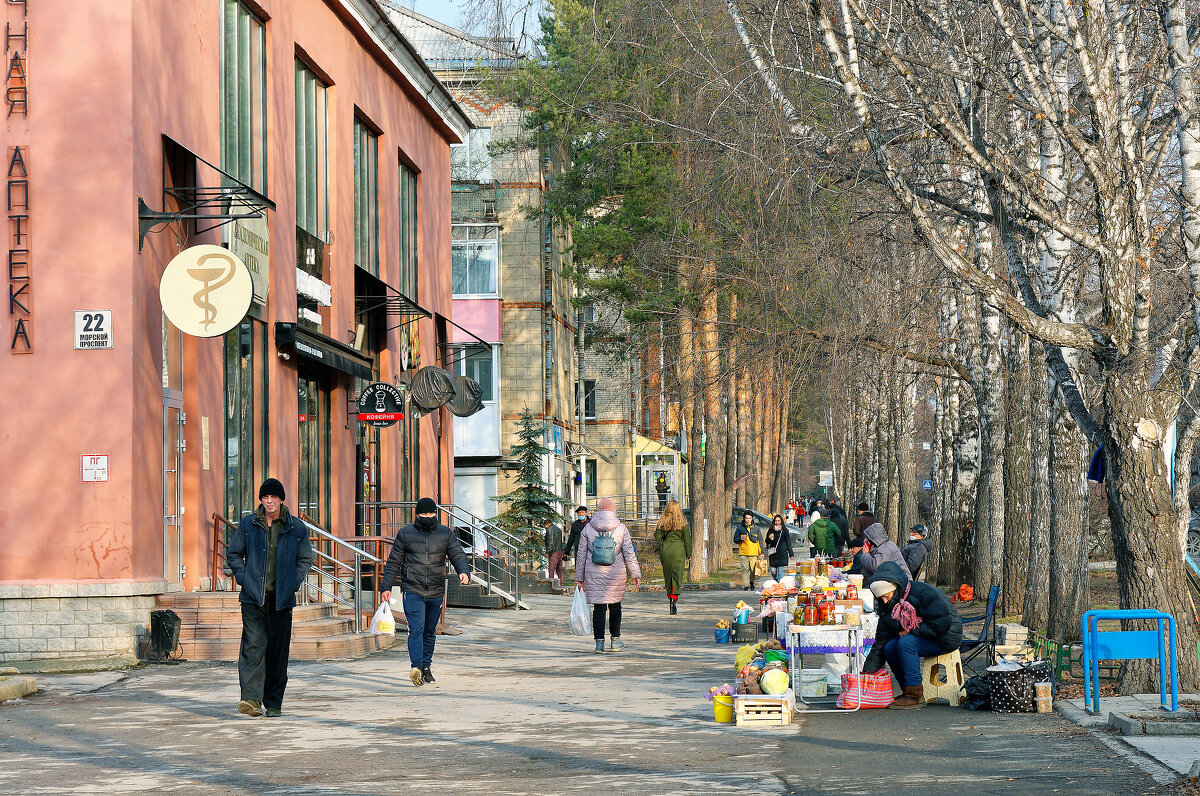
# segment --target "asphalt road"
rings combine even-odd
[[[737,592],[684,594],[680,617],[667,616],[665,596],[630,594],[625,611],[626,652],[595,656],[592,641],[567,632],[568,597],[533,597],[533,611],[452,611],[450,619],[465,631],[460,637],[440,639],[433,669],[440,683],[417,689],[410,684],[403,637],[394,649],[357,661],[293,664],[282,719],[251,719],[236,713],[237,677],[234,665],[193,663],[143,668],[97,690],[86,690],[115,678],[47,678],[39,695],[0,707],[0,794],[360,794],[440,792],[502,794],[868,794],[1161,794],[1147,776],[1082,731],[1055,716],[978,714],[948,707],[800,717],[791,727],[754,730],[715,724],[703,691],[732,677],[733,647],[712,644],[712,622],[732,609]]]

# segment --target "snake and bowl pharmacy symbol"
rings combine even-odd
[[[164,312],[172,323],[184,333],[197,337],[214,337],[222,335],[239,324],[248,312],[253,296],[253,286],[249,270],[241,260],[229,250],[216,245],[202,244],[183,250],[168,263],[160,282],[160,299]]]

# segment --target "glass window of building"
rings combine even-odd
[[[242,516],[254,511],[258,503],[256,491],[267,471],[267,345],[266,324],[248,318],[225,335],[225,384],[226,518],[236,523]]]
[[[313,237],[325,239],[329,227],[328,208],[327,87],[315,73],[298,60],[295,62],[297,226]]]
[[[377,277],[379,273],[378,233],[378,135],[361,119],[355,118],[354,123],[354,188],[355,210],[354,214],[355,234],[355,264]]]
[[[266,179],[266,90],[265,27],[262,21],[238,0],[222,0],[221,73],[221,160],[223,170],[258,191],[265,193]]]
[[[455,372],[477,382],[481,389],[481,401],[486,402],[494,401],[494,356],[496,352],[496,348],[490,349],[482,345],[464,346],[454,354]]]
[[[499,238],[498,229],[495,225],[457,225],[453,228],[452,243],[452,292],[456,297],[471,296],[498,297]]]
[[[399,281],[397,286],[401,293],[415,301],[419,298],[417,292],[417,231],[418,213],[417,174],[402,161],[399,165],[399,226],[400,246]]]
[[[477,128],[469,131],[468,140],[465,144],[451,145],[451,181],[489,182],[493,181],[492,168],[492,159],[488,149],[492,139],[492,128]]]
[[[597,460],[593,458],[587,458],[585,461],[585,475],[584,479],[585,485],[585,493],[587,497],[592,498],[597,497]]]
[[[591,379],[587,379],[583,381],[584,404],[584,418],[587,420],[595,420],[597,416],[596,381]]]

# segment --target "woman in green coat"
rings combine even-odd
[[[657,523],[654,538],[661,543],[659,554],[663,569],[666,589],[669,597],[670,615],[677,615],[677,602],[682,586],[687,564],[691,557],[692,537],[678,501],[671,499]]]

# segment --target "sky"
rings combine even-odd
[[[453,0],[406,0],[405,4],[410,6],[418,13],[448,25],[456,27],[458,26],[461,5]]]

